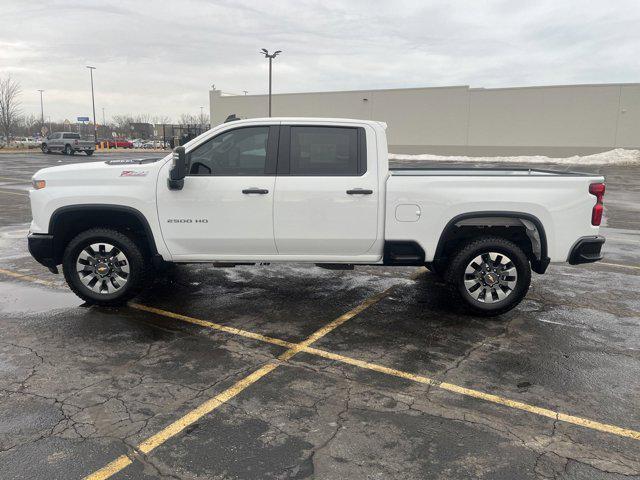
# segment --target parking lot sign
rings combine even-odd
[[[77,121],[80,122],[89,122],[89,117],[77,117]]]

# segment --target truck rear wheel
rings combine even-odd
[[[108,229],[94,228],[81,233],[69,242],[63,256],[63,270],[66,281],[73,292],[88,303],[102,305],[116,305],[124,303],[138,294],[145,283],[149,265],[139,247],[131,238],[119,231]]]
[[[529,288],[531,280],[531,270],[528,258],[521,248],[514,243],[503,238],[486,236],[473,240],[463,245],[455,252],[447,269],[445,278],[455,294],[473,313],[484,316],[493,316],[505,313],[519,304],[526,294]]]
[[[74,155],[75,151],[73,149],[70,145],[66,145],[64,149],[64,154],[67,155]]]

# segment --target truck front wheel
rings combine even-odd
[[[96,228],[82,232],[70,241],[65,250],[63,257],[63,270],[66,281],[73,292],[88,303],[102,305],[116,305],[121,304],[137,295],[145,283],[149,265],[139,247],[133,240],[123,233],[115,230]]]
[[[503,238],[486,236],[473,240],[461,246],[455,253],[447,269],[445,279],[455,293],[473,313],[484,316],[493,316],[505,313],[519,304],[526,294],[529,288],[531,280],[531,270],[528,258],[521,248],[514,243]]]

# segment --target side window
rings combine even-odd
[[[80,135],[75,133],[66,133],[65,135],[64,133],[64,138],[67,139],[79,139],[80,137]]]
[[[291,126],[290,153],[290,175],[317,176],[355,176],[365,173],[359,168],[358,141],[359,133],[357,128],[335,127]]]
[[[239,128],[225,132],[211,139],[199,146],[189,154],[189,175],[238,176],[255,176],[264,175],[267,161],[267,145],[269,134],[269,126]]]

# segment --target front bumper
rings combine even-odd
[[[570,252],[568,259],[568,263],[572,265],[595,262],[600,260],[604,257],[601,252],[602,246],[605,242],[605,238],[601,236],[592,236],[590,237],[582,237],[575,243]]]
[[[57,273],[57,264],[55,260],[54,249],[54,239],[53,235],[43,234],[29,233],[28,238],[28,248],[30,253],[36,261],[50,269],[52,272]]]

